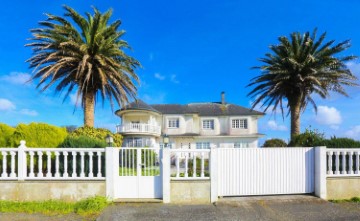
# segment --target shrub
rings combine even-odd
[[[284,140],[275,138],[273,139],[266,140],[264,144],[263,143],[263,147],[287,147],[287,144]]]
[[[96,139],[101,141],[105,141],[105,137],[109,134],[113,137],[114,141],[114,146],[119,147],[121,146],[122,142],[122,137],[120,134],[112,133],[110,130],[102,128],[85,127],[82,127],[78,128],[70,134],[71,136],[76,137],[85,136],[87,137]]]
[[[0,147],[6,147],[10,146],[9,139],[10,141],[10,136],[14,133],[15,129],[12,127],[5,124],[0,123],[0,135],[1,133],[0,140]]]
[[[290,142],[288,146],[295,147],[306,147],[321,146],[324,142],[325,138],[323,133],[321,133],[316,130],[306,129],[305,132],[298,135]]]
[[[59,145],[59,147],[70,148],[102,148],[107,146],[105,140],[101,140],[85,136],[83,136],[75,137],[70,135],[65,139],[63,143]]]
[[[64,140],[68,134],[65,128],[63,128],[43,123],[31,123],[27,125],[25,124],[20,124],[16,126],[14,133],[10,137],[9,143],[11,147],[15,147],[19,146],[20,140],[26,140],[26,147],[58,147]]]

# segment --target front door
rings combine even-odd
[[[118,179],[119,183],[119,198],[162,198],[162,184],[160,163],[160,155],[162,154],[162,150],[158,148],[142,148],[138,147],[136,148],[121,148],[119,152],[119,175]]]

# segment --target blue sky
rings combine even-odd
[[[221,91],[225,91],[228,102],[250,107],[251,101],[246,95],[250,89],[246,87],[251,78],[259,74],[258,70],[249,70],[253,66],[260,65],[257,59],[269,52],[268,45],[277,43],[277,37],[296,31],[304,32],[318,27],[319,32],[328,32],[327,40],[335,39],[339,42],[350,38],[353,46],[345,53],[360,55],[360,33],[359,29],[360,13],[360,1],[354,0],[343,1],[339,0],[317,1],[263,1],[257,0],[249,1],[229,0],[225,1],[199,0],[195,1],[181,0],[167,1],[163,0],[145,1],[136,0],[126,1],[113,0],[101,1],[90,0],[84,1],[35,1],[12,0],[2,3],[0,10],[0,29],[2,33],[0,40],[0,122],[15,125],[21,122],[44,122],[57,125],[82,125],[83,117],[81,108],[74,109],[73,101],[71,97],[63,102],[63,96],[54,94],[52,89],[41,94],[33,84],[23,84],[32,73],[25,61],[31,56],[31,49],[23,47],[31,36],[29,30],[38,26],[37,22],[46,18],[44,13],[63,15],[62,5],[67,4],[81,13],[92,10],[92,5],[103,11],[111,7],[114,11],[112,19],[121,19],[123,23],[121,27],[128,33],[123,37],[134,49],[129,53],[140,61],[143,67],[137,71],[141,79],[138,97],[149,103],[181,103],[215,101],[219,101]],[[317,116],[310,106],[303,114],[301,120],[302,130],[310,126],[329,136],[334,135],[358,139],[360,135],[360,126],[359,109],[360,97],[359,88],[350,88],[350,99],[335,94],[326,100],[316,98],[319,108]],[[289,140],[289,118],[282,119],[281,115],[269,113],[259,121],[259,131],[267,135],[265,139],[276,137]],[[114,115],[107,102],[103,108],[100,102],[95,113],[95,126],[113,129],[120,119]],[[360,61],[348,63],[353,72],[360,77]]]

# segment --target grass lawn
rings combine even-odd
[[[160,174],[160,167],[158,166],[153,166],[155,167],[141,168],[141,176],[159,176]],[[136,168],[119,167],[119,176],[137,176],[137,172]]]

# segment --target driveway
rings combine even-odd
[[[251,197],[225,198],[220,199],[216,205],[182,205],[155,203],[119,203],[109,207],[96,219],[99,221],[108,221],[157,220],[177,220],[181,221],[188,220],[202,221],[223,220],[279,220],[283,221],[296,220],[316,221],[329,220],[360,221],[360,203],[332,203],[310,196],[298,195],[300,196],[285,196]],[[86,218],[73,214],[57,216],[49,216],[38,214],[0,213],[0,220],[23,221],[61,221],[94,220],[94,218]]]
[[[342,203],[338,204],[332,203],[310,196],[275,196],[277,197],[223,198],[215,205],[185,205],[163,204],[152,203],[148,204],[133,203],[125,204],[117,204],[107,208],[100,216],[97,221],[128,220],[193,220],[197,221],[226,220],[282,220],[286,221],[291,220],[317,221],[326,220],[347,220],[351,221],[360,220],[360,204],[356,203]]]

